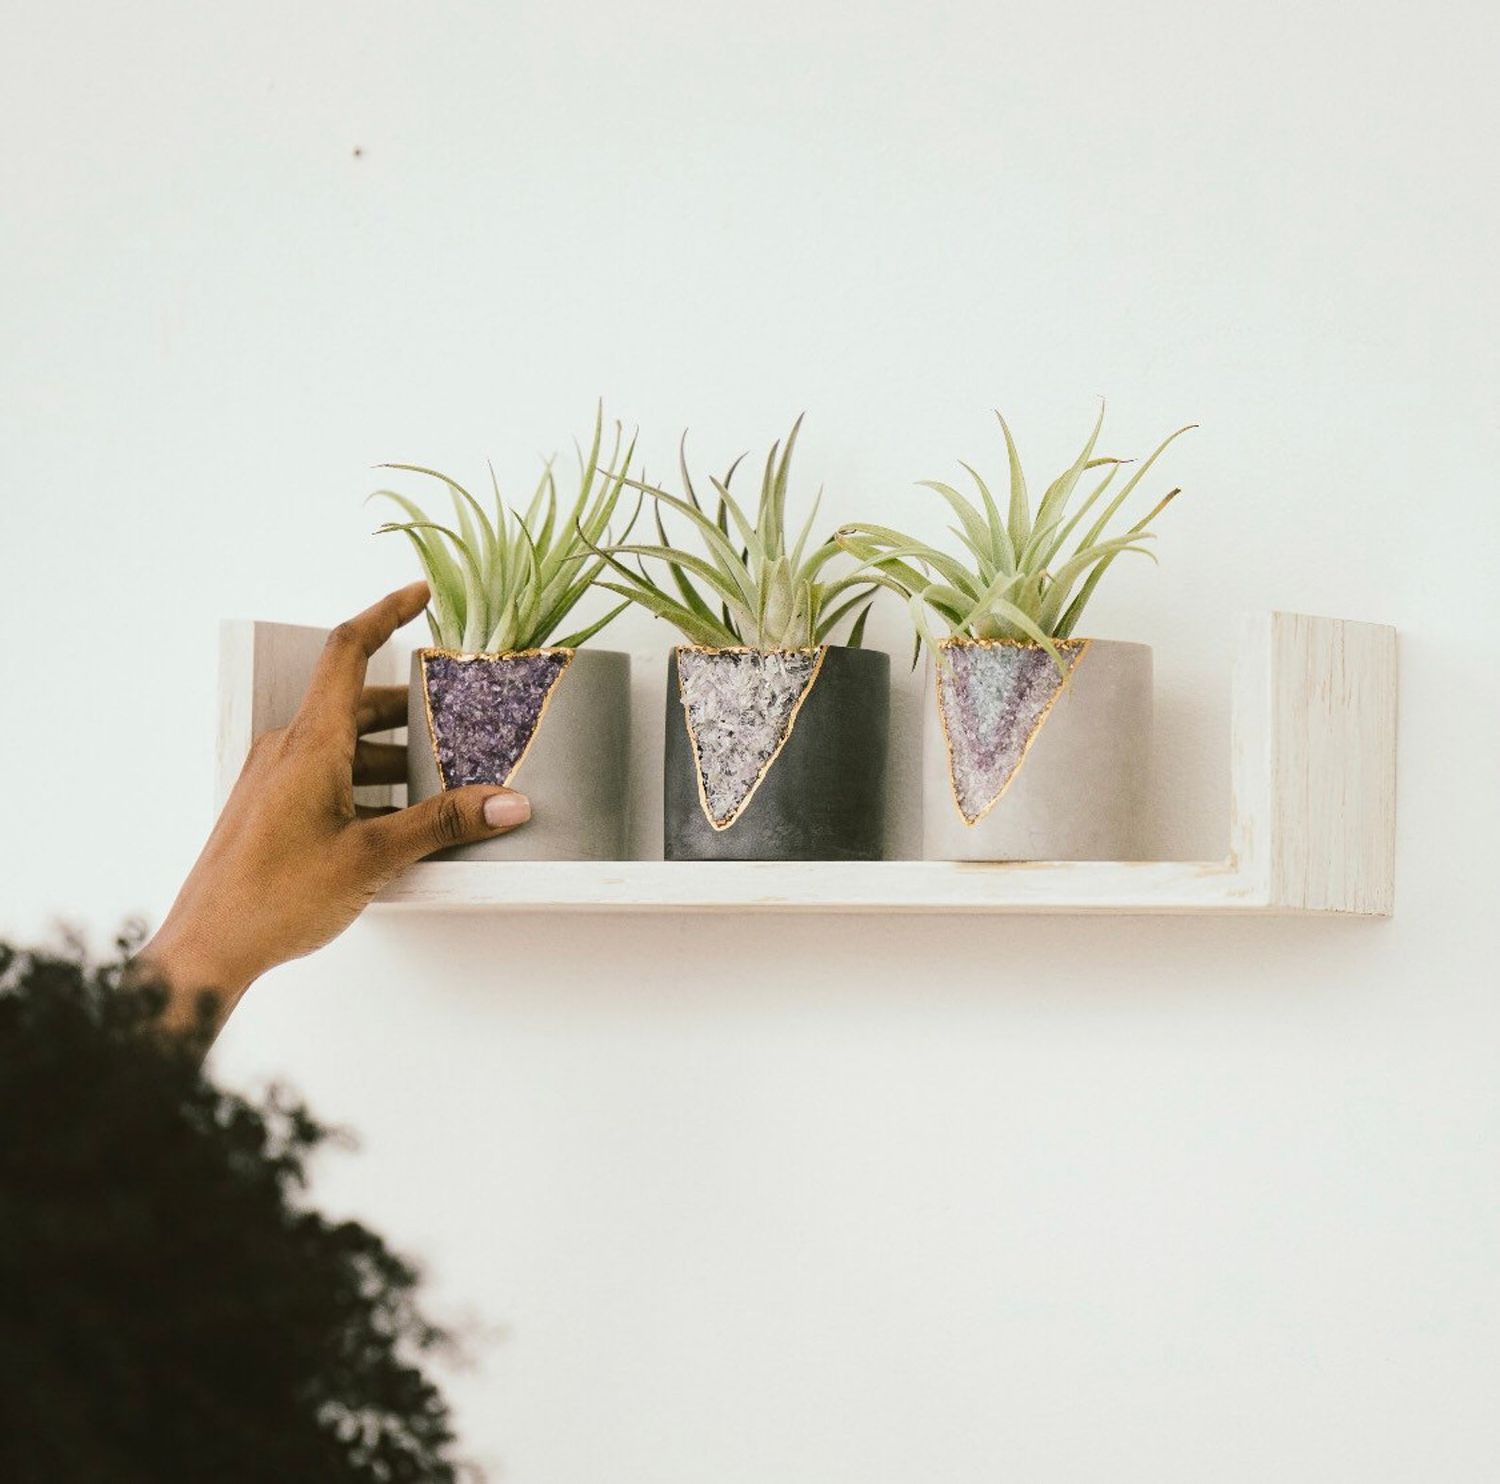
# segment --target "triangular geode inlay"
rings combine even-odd
[[[1054,641],[1068,670],[1066,676],[1042,647],[1002,642],[962,641],[943,644],[936,660],[938,704],[948,748],[953,797],[965,821],[972,826],[990,810],[1009,786],[1066,682],[1088,646],[1089,640]]]
[[[727,829],[743,811],[787,740],[798,712],[821,668],[824,648],[768,651],[677,649],[679,696],[686,714],[686,724],[697,767],[700,797],[706,817],[715,830]]]
[[[534,738],[551,695],[573,655],[572,649],[550,649],[507,655],[459,656],[438,651],[422,653],[422,671],[429,728],[439,774],[445,789],[480,784],[507,784]]]

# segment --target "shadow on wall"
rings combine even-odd
[[[1184,1005],[1213,1010],[1250,1002],[1258,1017],[1297,1004],[1339,1009],[1352,991],[1362,992],[1390,945],[1391,922],[1332,917],[1214,919],[1113,916],[1036,916],[824,914],[528,914],[503,918],[504,961],[477,985],[465,975],[433,972],[432,964],[493,964],[499,920],[478,916],[381,915],[377,910],[364,929],[395,977],[424,984],[422,998],[460,1016],[501,1004],[509,1014],[774,1020],[779,1015],[814,1011],[858,1022],[910,1015],[933,1020],[944,1010],[1053,1019],[1180,1012]]]

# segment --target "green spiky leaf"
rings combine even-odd
[[[1033,513],[1017,448],[1005,419],[997,413],[1004,438],[1009,475],[1009,503],[1004,519],[981,473],[963,464],[979,496],[979,506],[943,481],[923,481],[959,518],[955,532],[963,550],[955,555],[887,526],[856,524],[841,528],[836,539],[860,564],[855,574],[895,587],[907,598],[918,645],[936,643],[930,616],[941,617],[952,636],[1014,639],[1043,645],[1062,668],[1054,640],[1071,637],[1085,607],[1114,561],[1127,552],[1155,557],[1143,543],[1153,538],[1149,526],[1178,492],[1173,490],[1143,517],[1118,535],[1109,535],[1111,522],[1169,445],[1188,428],[1179,429],[1161,442],[1112,497],[1074,545],[1068,546],[1085,517],[1102,501],[1124,461],[1095,455],[1103,419],[1103,407],[1074,462],[1050,482]],[[1086,472],[1103,466],[1107,473],[1076,503],[1074,498]]]
[[[596,409],[591,447],[586,455],[579,449],[579,484],[566,510],[560,509],[551,460],[545,466],[524,512],[507,510],[492,468],[489,473],[495,502],[492,516],[459,481],[421,464],[395,463],[380,466],[440,482],[453,504],[456,528],[433,519],[409,496],[389,489],[375,492],[397,504],[408,519],[381,526],[381,532],[401,530],[413,544],[432,593],[427,619],[436,645],[472,653],[544,648],[603,568],[591,555],[591,545],[605,539],[628,480],[635,442],[624,443],[623,429],[615,423],[613,450],[606,459],[612,472],[605,473],[603,404]],[[619,607],[570,636],[569,648],[588,641],[620,611]]]
[[[799,416],[785,440],[774,443],[764,461],[754,517],[730,488],[739,458],[722,478],[710,481],[718,502],[711,518],[700,499],[687,466],[685,434],[679,450],[683,495],[674,494],[643,479],[627,481],[656,503],[658,542],[615,545],[600,551],[620,580],[614,589],[676,625],[695,643],[746,645],[766,650],[800,647],[820,641],[878,586],[899,587],[890,577],[871,572],[863,579],[861,596],[830,608],[830,600],[845,591],[850,579],[829,576],[825,569],[847,549],[833,539],[810,548],[819,507],[816,498],[789,543],[787,515],[792,458],[803,421]],[[667,570],[680,597],[670,597],[663,585],[625,566],[624,557]],[[673,544],[666,518],[674,516],[701,545],[701,555]],[[719,616],[713,613],[699,586],[720,603]]]

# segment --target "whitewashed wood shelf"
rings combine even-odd
[[[1158,914],[1332,914],[1383,917],[1393,911],[1397,668],[1396,632],[1387,626],[1287,613],[1262,613],[1242,620],[1234,666],[1230,761],[1232,804],[1228,855],[1214,862],[1070,862],[985,864],[909,861],[846,863],[516,862],[426,862],[413,868],[388,887],[378,902],[389,908],[427,911],[1077,913]],[[229,622],[222,629],[219,793],[224,798],[255,736],[290,720],[326,631],[271,623]],[[391,651],[372,662],[372,680],[394,683],[404,679],[404,656]]]

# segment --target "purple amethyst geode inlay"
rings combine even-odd
[[[532,740],[552,690],[573,656],[571,650],[559,649],[522,655],[461,658],[440,654],[423,654],[422,671],[438,769],[445,789],[475,784],[506,784]]]
[[[947,739],[954,799],[967,824],[975,824],[1005,792],[1067,679],[1049,654],[1039,646],[959,641],[944,645],[938,655],[938,699]],[[1088,645],[1088,640],[1055,641],[1070,676]]]

